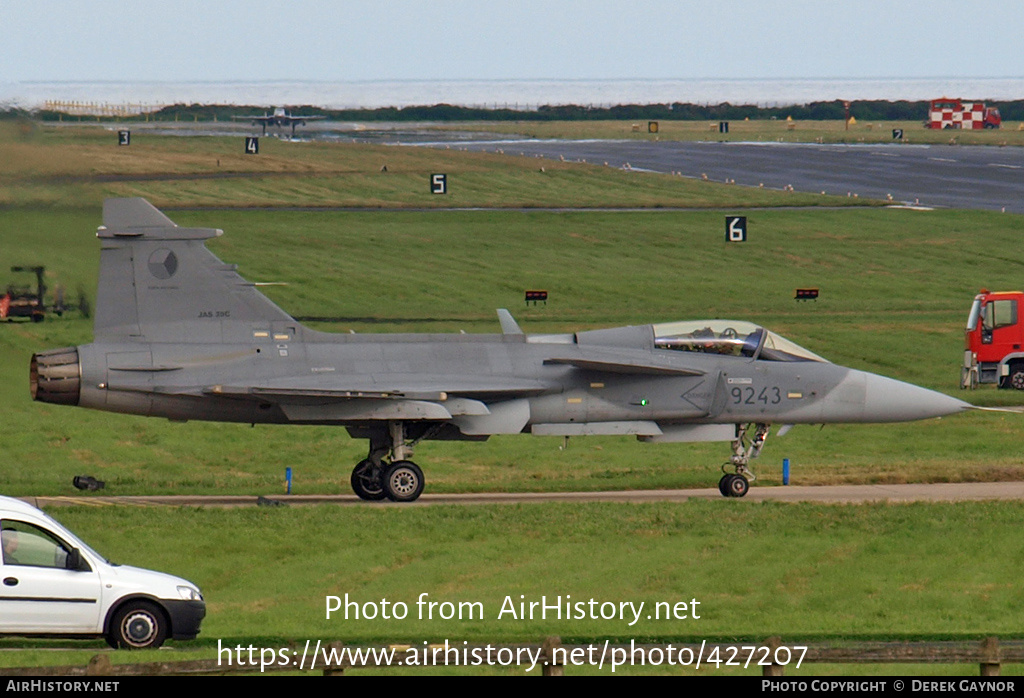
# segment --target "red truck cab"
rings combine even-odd
[[[965,331],[965,347],[964,362],[961,372],[961,388],[974,388],[979,383],[995,383],[1001,388],[1024,390],[1024,329],[1021,325],[1019,312],[1024,302],[1024,293],[1019,291],[1005,292],[991,292],[983,289],[973,300]]]

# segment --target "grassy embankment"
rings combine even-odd
[[[607,167],[491,154],[378,145],[350,145],[316,142],[290,143],[271,138],[262,139],[259,156],[244,155],[241,137],[200,137],[180,138],[135,134],[130,147],[116,147],[116,133],[97,128],[37,128],[18,132],[14,125],[0,124],[0,206],[97,207],[103,198],[113,196],[145,196],[158,206],[191,206],[264,207],[287,206],[391,208],[456,207],[669,207],[842,206],[851,203],[843,197],[790,192],[783,199],[775,192],[744,188],[740,191],[669,175],[626,173]],[[427,178],[436,171],[449,174],[449,195],[431,195]]]

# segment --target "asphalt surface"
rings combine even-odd
[[[885,145],[604,140],[538,140],[481,133],[434,130],[429,123],[371,123],[313,122],[297,128],[297,139],[453,148],[585,162],[613,167],[686,176],[755,187],[804,192],[887,200],[891,196],[894,203],[943,208],[978,209],[1024,213],[1024,148],[893,143]],[[259,129],[243,123],[160,123],[132,125],[135,130],[174,135],[259,135]],[[281,136],[280,129],[272,129],[265,138]]]
[[[840,504],[874,502],[940,502],[994,500],[1024,500],[1024,482],[975,483],[752,487],[744,498],[725,500],[716,488],[698,489],[591,492],[424,494],[415,503],[364,502],[353,495],[295,495],[239,496],[48,496],[20,498],[36,506],[66,506],[73,505],[96,506],[122,505],[135,506],[195,506],[224,507],[329,504],[372,507],[393,506],[403,507],[448,504],[474,505],[485,504],[511,504],[549,502],[625,502],[686,501],[690,499],[712,499],[727,502],[758,501],[814,502]]]
[[[1024,214],[1024,148],[1004,147],[895,144],[887,145],[617,141],[514,140],[460,141],[457,146],[462,149],[558,159],[662,173],[678,173],[684,176],[779,190],[790,188],[796,191],[887,200],[890,196],[895,203],[933,207],[994,210]],[[427,142],[436,147],[452,147],[450,142]]]

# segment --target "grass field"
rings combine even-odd
[[[548,163],[542,174],[535,160],[445,151],[275,143],[254,163],[217,140],[157,138],[118,152],[112,134],[81,129],[9,132],[0,142],[0,248],[5,264],[46,264],[49,283],[95,295],[101,198],[108,195],[152,196],[178,224],[223,228],[209,248],[251,280],[289,282],[266,290],[281,307],[326,331],[498,331],[494,308],[509,307],[527,332],[549,332],[716,316],[758,321],[831,360],[992,405],[1021,404],[1021,394],[984,389],[965,395],[957,389],[965,314],[977,288],[1020,289],[1022,217],[977,211],[912,211],[875,208],[790,210],[790,196],[578,165]],[[199,646],[289,639],[398,640],[578,638],[828,637],[881,638],[1015,636],[1021,625],[1018,572],[1023,552],[1012,533],[1024,512],[1019,504],[833,506],[763,504],[725,499],[672,505],[529,505],[502,507],[301,508],[222,511],[94,506],[57,510],[56,516],[111,558],[187,576],[203,588],[211,609]],[[339,429],[171,423],[31,402],[27,364],[32,351],[91,341],[91,321],[72,313],[42,324],[0,324],[1,493],[12,495],[73,494],[72,476],[94,474],[114,494],[228,493],[273,494],[283,491],[283,467],[293,467],[296,493],[347,492],[348,472],[366,448]],[[1024,478],[1018,414],[976,413],[906,425],[802,427],[769,442],[756,468],[762,485],[780,485],[779,462],[789,456],[797,484],[840,482],[920,482]],[[551,439],[498,437],[485,444],[425,443],[416,451],[432,492],[583,490],[714,485],[726,444],[647,445],[617,438]],[[323,619],[324,595],[347,593],[365,600],[466,599],[495,612],[504,596],[566,595],[652,602],[698,598],[708,613],[698,622],[622,628],[608,621],[536,622],[340,623]],[[479,183],[457,206],[621,205],[647,208],[633,212],[407,211],[393,209],[437,205],[427,194],[427,174],[444,168]],[[749,206],[750,242],[731,246],[723,242],[723,213]],[[247,210],[245,206],[321,207],[370,198],[381,211]],[[4,665],[61,659],[27,650],[0,654]],[[523,307],[524,288],[548,288],[548,305]],[[820,286],[818,302],[796,303],[793,288]],[[48,647],[8,638],[1,647]],[[705,211],[663,211],[668,206],[710,207]],[[230,176],[213,178],[218,157]]]
[[[620,504],[378,508],[319,507],[217,510],[115,507],[59,507],[54,514],[115,561],[167,570],[202,582],[210,611],[199,641],[176,644],[181,652],[115,657],[113,661],[157,661],[216,656],[218,640],[227,646],[281,647],[307,640],[342,641],[352,646],[381,643],[539,642],[545,635],[558,634],[564,642],[698,642],[705,637],[757,643],[776,633],[790,644],[829,640],[901,638],[907,640],[1017,636],[1022,608],[1017,571],[1024,557],[1024,543],[1004,533],[1016,526],[1023,511],[1019,503],[981,503],[844,506],[759,504],[725,499],[684,504]],[[645,602],[640,618],[521,618],[519,602],[577,600]],[[406,604],[407,617],[367,620],[353,610],[326,617],[326,596],[346,596],[365,613]],[[78,661],[73,653],[0,652],[0,666]],[[442,619],[439,605],[430,617],[416,606],[424,592],[428,602],[464,604],[464,618]],[[659,602],[672,604],[687,602],[686,619],[647,618]],[[851,667],[808,667],[787,676],[849,672]],[[950,667],[929,667],[925,673],[957,671]],[[19,647],[23,642],[7,638],[0,647]],[[897,674],[922,670],[900,665]],[[1020,667],[1004,666],[1004,674],[1016,674]],[[857,671],[871,674],[877,667],[856,667]],[[568,673],[596,673],[583,667]]]
[[[1008,257],[997,272],[980,261],[964,262],[962,251],[984,238],[995,248],[1011,249],[1022,232],[1021,218],[993,213],[857,209],[821,211],[757,211],[748,216],[753,238],[746,246],[727,246],[722,240],[722,213],[305,212],[173,211],[179,224],[220,227],[228,231],[209,246],[226,261],[238,263],[247,279],[290,283],[266,289],[275,302],[298,316],[334,319],[313,324],[328,331],[498,331],[494,308],[510,307],[528,332],[553,332],[700,317],[723,317],[758,321],[836,362],[956,394],[962,343],[961,329],[970,299],[979,287],[1015,288],[1019,264]],[[346,491],[346,470],[366,448],[339,429],[262,427],[192,423],[186,425],[30,403],[27,364],[32,351],[89,341],[90,321],[70,317],[53,323],[7,325],[0,336],[2,409],[12,433],[4,448],[26,466],[0,475],[5,491],[14,494],[66,494],[77,471],[91,469],[122,493],[279,491],[284,464],[293,466],[299,493]],[[1016,415],[980,413],[950,419],[901,425],[802,427],[770,443],[759,466],[765,483],[778,483],[780,459],[790,457],[799,482],[891,482],[1006,479],[1024,475],[1016,440]],[[418,452],[433,491],[598,489],[708,485],[728,453],[723,444],[649,446],[618,438],[573,440],[563,452],[560,439],[497,437],[487,444],[424,443]],[[97,211],[17,210],[5,212],[3,235],[22,264],[44,259],[57,280],[71,289],[95,285]],[[989,389],[970,394],[969,399],[988,405],[1019,404],[1020,394]],[[546,288],[552,294],[547,306],[523,306],[523,288]],[[821,298],[808,304],[793,301],[794,287],[820,286]],[[401,260],[401,273],[389,277],[373,260]],[[103,425],[116,425],[116,439]]]
[[[264,208],[279,206],[388,208],[492,207],[673,207],[834,206],[851,205],[845,197],[790,192],[784,200],[776,193],[698,181],[670,175],[631,176],[612,168],[493,154],[419,148],[313,142],[294,143],[264,138],[259,156],[245,156],[238,137],[172,137],[137,134],[128,148],[116,147],[116,133],[97,127],[38,127],[22,130],[11,124],[0,124],[0,206],[94,207],[108,196],[144,196],[157,206]],[[449,175],[449,194],[443,197],[430,194],[429,175],[441,171]]]

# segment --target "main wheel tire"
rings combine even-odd
[[[352,489],[359,498],[369,501],[379,501],[386,498],[386,494],[382,485],[379,472],[377,477],[373,476],[374,467],[370,459],[365,459],[356,465],[351,475],[350,482]]]
[[[386,468],[382,477],[383,489],[388,499],[397,502],[408,502],[415,501],[423,491],[425,483],[423,474],[420,468],[411,461],[396,461]]]
[[[732,478],[727,482],[728,496],[735,497],[742,497],[746,495],[749,489],[749,484],[746,478],[739,474],[730,476]]]
[[[116,612],[111,620],[106,641],[114,648],[137,649],[154,649],[160,647],[168,635],[169,623],[163,612],[153,603],[142,601],[133,601],[124,605]]]
[[[728,497],[729,496],[728,488],[727,484],[729,480],[734,475],[728,474],[723,475],[718,484],[719,492],[724,496]]]

